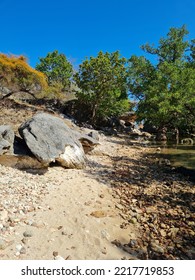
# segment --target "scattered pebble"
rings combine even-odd
[[[53,254],[54,257],[57,257],[59,255],[57,251],[54,251]]]
[[[107,212],[99,210],[100,211],[94,211],[90,213],[90,215],[96,218],[102,218],[107,216]]]
[[[29,239],[26,237],[25,237],[20,241],[24,244],[27,244]]]
[[[158,253],[159,253],[163,254],[164,252],[164,248],[158,244],[154,241],[155,242],[151,242],[151,246],[152,250]]]
[[[101,230],[101,237],[108,240],[110,239],[110,234],[105,230]]]
[[[16,247],[17,251],[21,252],[19,251],[21,250],[23,246],[21,244],[17,244]]]
[[[26,248],[24,247],[22,247],[20,251],[20,254],[26,254]]]
[[[136,250],[137,257],[143,259],[195,259],[195,251],[193,246],[195,233],[194,229],[195,221],[194,211],[195,207],[194,200],[194,184],[175,172],[168,166],[167,161],[159,167],[154,150],[148,149],[149,156],[143,158],[143,152],[136,156],[136,167],[134,162],[129,161],[127,154],[119,159],[114,160],[113,164],[115,169],[115,177],[111,176],[110,179],[113,195],[115,202],[115,206],[123,220],[119,228],[127,229],[129,224],[136,225],[140,233],[140,237],[138,237],[139,249],[148,248],[144,253],[138,253],[138,249],[133,247],[132,242],[125,244],[117,243],[118,248],[123,248],[127,251],[132,248]]]
[[[25,231],[23,234],[24,237],[32,237],[33,235],[32,231]]]

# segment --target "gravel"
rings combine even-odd
[[[37,175],[33,175],[24,171],[21,171],[13,168],[0,165],[0,234],[5,235],[11,231],[11,229],[19,223],[25,222],[28,212],[32,212],[39,208],[42,201],[44,197],[55,184],[55,182],[51,180],[48,182],[44,176]]]
[[[195,259],[195,206],[194,202],[195,192],[195,185],[179,174],[176,174],[170,166],[159,166],[155,160],[155,154],[152,149],[147,148],[133,158],[126,153],[118,161],[118,157],[113,157],[113,163],[115,176],[109,177],[113,191],[113,197],[117,199],[116,208],[120,211],[120,215],[124,220],[120,227],[126,229],[130,223],[134,223],[139,229],[140,235],[137,239],[137,248],[133,248],[135,253],[137,251],[138,258],[151,259]],[[117,246],[131,252],[131,241],[127,244],[122,244],[118,241],[114,241]],[[146,253],[140,255],[140,249]]]

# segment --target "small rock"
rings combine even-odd
[[[141,214],[143,213],[143,210],[138,208],[135,209],[136,213]]]
[[[17,251],[20,252],[20,250],[21,250],[23,246],[21,244],[17,244],[16,247]]]
[[[194,226],[195,224],[195,222],[193,221],[189,221],[186,223],[190,226]]]
[[[106,230],[102,230],[101,233],[101,237],[106,239],[109,240],[110,239],[110,235],[109,234]]]
[[[160,228],[165,229],[166,227],[167,226],[163,223],[161,223],[160,226]]]
[[[56,251],[54,251],[53,254],[54,257],[57,257],[58,256],[58,252]]]
[[[134,216],[131,220],[130,218],[130,223],[135,224],[137,223],[137,220]]]
[[[152,241],[151,244],[151,249],[156,252],[158,253],[162,253],[163,255],[164,251],[164,248],[159,245],[154,241]]]
[[[32,231],[25,231],[23,234],[24,237],[32,237],[33,235]]]
[[[14,227],[15,225],[15,223],[11,222],[9,224],[10,227]]]
[[[98,204],[102,204],[102,202],[98,200],[95,202]]]
[[[92,203],[92,201],[88,201],[83,204],[86,206],[90,206]]]
[[[179,230],[179,228],[171,228],[168,233],[168,237],[169,236],[173,238],[176,237],[177,234]]]
[[[20,254],[26,254],[26,250],[23,246],[20,251]]]
[[[167,234],[165,230],[160,230],[160,233],[162,237],[165,237]]]
[[[104,247],[101,252],[102,252],[102,254],[106,255],[107,253],[107,251],[105,247]]]
[[[131,240],[130,241],[128,245],[132,248],[135,247],[137,247],[138,243],[137,240],[133,239]]]
[[[107,212],[103,211],[93,211],[90,215],[96,218],[100,218],[105,217],[107,216]]]
[[[28,240],[29,239],[25,237],[20,241],[24,244],[27,244]]]
[[[120,213],[119,215],[125,220],[126,220],[130,217],[126,214]]]
[[[120,210],[123,210],[125,208],[120,204],[116,204],[115,207]]]
[[[39,221],[41,222],[32,222],[31,226],[38,228],[43,228],[45,226],[43,222]]]
[[[15,223],[19,223],[21,220],[18,218],[16,218],[12,221]]]

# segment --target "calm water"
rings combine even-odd
[[[179,145],[175,146],[171,145],[166,145],[168,146],[161,146],[161,154],[163,155],[171,161],[171,165],[176,166],[181,166],[195,170],[195,146],[189,146]]]

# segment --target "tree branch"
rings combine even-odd
[[[12,91],[0,98],[0,100],[3,100],[7,98],[16,93],[24,92],[29,94],[30,95],[35,99],[37,99],[35,95],[31,92],[25,89],[21,89],[23,90],[16,91]]]

